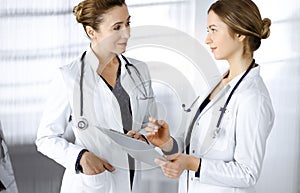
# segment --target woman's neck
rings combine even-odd
[[[106,50],[97,50],[92,47],[94,46],[91,46],[91,48],[96,56],[99,62],[97,72],[97,73],[101,75],[105,68],[109,68],[119,63],[117,57],[115,53],[104,51]]]
[[[230,66],[228,76],[227,75],[224,79],[228,80],[226,81],[228,82],[233,79],[237,76],[246,71],[251,64],[253,60],[252,56],[251,58],[247,58],[233,61],[228,61]]]

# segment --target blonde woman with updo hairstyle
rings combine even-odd
[[[72,62],[59,68],[57,75],[51,84],[49,98],[38,130],[36,143],[38,151],[65,167],[60,193],[142,193],[141,184],[140,163],[136,161],[118,146],[98,128],[111,129],[124,133],[141,140],[145,140],[145,137],[135,131],[141,129],[144,122],[148,121],[148,117],[155,112],[154,98],[149,71],[145,63],[124,56],[130,35],[130,17],[127,6],[124,0],[84,0],[72,9],[78,23],[82,24],[84,30],[90,41],[86,50]],[[65,140],[64,135],[69,124],[75,134],[75,143]]]
[[[173,178],[180,178],[179,192],[186,193],[255,193],[255,185],[259,179],[262,169],[267,139],[274,124],[274,111],[268,91],[260,74],[260,67],[253,58],[253,53],[261,46],[261,40],[269,37],[271,20],[267,18],[262,19],[257,6],[250,0],[219,0],[212,4],[208,10],[206,43],[210,48],[215,60],[226,60],[229,65],[229,69],[220,79],[219,83],[212,89],[208,91],[193,113],[194,117],[186,130],[186,134],[182,139],[170,136],[169,127],[165,121],[150,117],[148,127],[146,128],[148,141],[162,149],[173,153],[166,157],[167,161],[157,159],[156,163],[160,166],[166,177]],[[177,154],[173,151],[176,146],[180,147]]]

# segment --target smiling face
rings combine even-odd
[[[127,7],[124,3],[123,6],[116,6],[110,9],[104,14],[102,15],[103,21],[99,25],[98,31],[94,30],[92,27],[88,26],[86,28],[87,33],[91,39],[91,46],[94,52],[98,53],[109,54],[120,54],[125,52],[128,40],[130,36],[130,18]]]
[[[208,15],[207,22],[207,31],[208,31],[205,43],[209,45],[211,50],[214,55],[215,59],[220,60],[231,60],[241,56],[243,52],[243,40],[245,38],[241,36],[230,31],[229,27],[212,11],[210,11]]]

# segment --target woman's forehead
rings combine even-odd
[[[227,28],[227,25],[221,20],[219,16],[212,11],[211,10],[208,14],[207,19],[207,28],[215,27],[222,28]]]
[[[105,13],[102,15],[103,21],[103,22],[107,22],[112,24],[115,23],[128,20],[130,18],[128,10],[126,5],[122,5],[124,6],[116,6],[110,9]]]

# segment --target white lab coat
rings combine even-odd
[[[179,192],[198,193],[255,193],[254,187],[259,177],[263,163],[266,145],[266,141],[273,125],[274,119],[274,112],[269,94],[262,79],[259,74],[260,67],[254,67],[244,79],[234,93],[228,105],[221,124],[221,129],[219,134],[214,140],[213,132],[216,127],[220,113],[219,109],[223,106],[230,92],[242,75],[242,74],[230,81],[204,109],[196,121],[192,132],[190,144],[190,154],[202,159],[199,177],[195,177],[195,172],[191,171],[186,171],[181,175],[179,188]]]
[[[11,162],[9,155],[7,146],[4,140],[1,124],[1,121],[0,124],[0,180],[6,189],[6,190],[1,191],[1,193],[18,193],[18,191],[17,187]]]
[[[62,183],[61,193],[83,193],[81,192],[96,193],[130,193],[130,180],[128,166],[128,159],[127,154],[108,137],[95,127],[95,125],[100,127],[114,129],[123,133],[121,114],[119,104],[114,95],[100,76],[96,72],[99,62],[92,50],[89,48],[84,59],[85,65],[83,87],[83,115],[88,121],[89,127],[85,130],[80,130],[76,126],[80,111],[80,89],[79,85],[81,64],[80,57],[68,65],[60,67],[59,72],[52,84],[47,105],[38,130],[36,144],[39,151],[60,164],[66,168]],[[142,85],[133,67],[129,67],[135,82],[132,81],[125,67],[125,62],[122,57],[118,56],[121,62],[121,74],[120,76],[122,85],[130,97],[133,120],[133,129],[138,130],[141,126],[143,121],[147,121],[149,114],[155,113],[154,99],[141,100],[136,96],[141,96]],[[117,169],[111,173],[107,171],[97,175],[75,174],[75,165],[76,159],[79,153],[83,148],[106,160]],[[128,59],[131,64],[135,65],[139,72],[149,95],[153,95],[151,87],[150,76],[146,64],[132,59]],[[72,129],[75,135],[75,144],[71,143],[65,140],[62,136],[66,131],[70,115],[72,115]],[[133,192],[142,192],[139,189],[140,171],[135,171]],[[136,162],[136,168],[140,168],[140,163]]]

